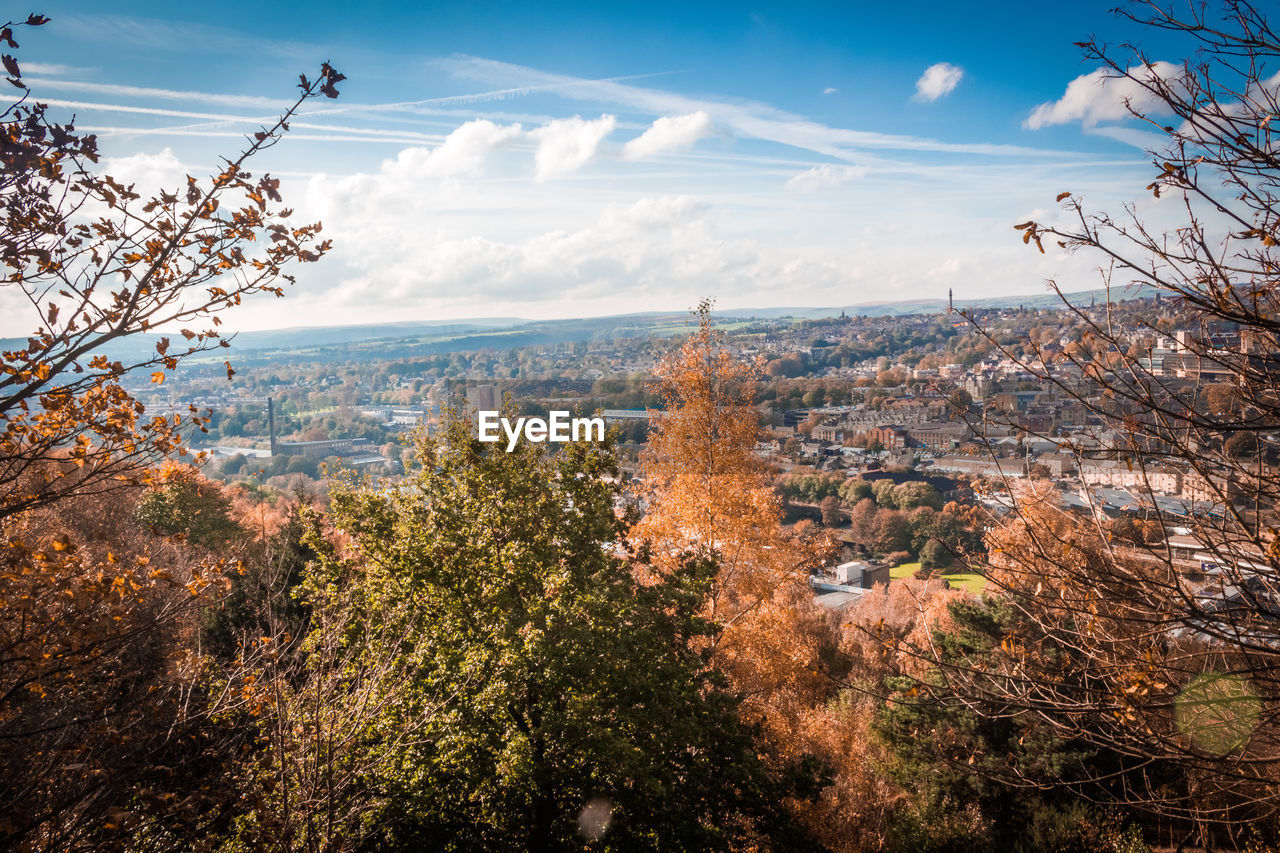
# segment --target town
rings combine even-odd
[[[980,549],[984,522],[974,513],[956,527],[967,534],[936,537],[922,520],[897,526],[881,518],[881,534],[855,511],[877,480],[923,484],[935,494],[938,511],[950,503],[995,518],[1007,511],[1017,484],[1042,484],[1063,511],[1095,517],[1116,530],[1159,529],[1189,560],[1209,561],[1188,531],[1193,518],[1220,511],[1240,494],[1240,482],[1220,473],[1151,461],[1151,429],[1142,440],[1115,427],[1122,410],[1102,394],[1116,374],[1102,373],[1081,342],[1104,320],[1147,378],[1167,394],[1206,410],[1230,405],[1228,353],[1257,360],[1272,353],[1261,341],[1225,327],[1203,328],[1168,302],[1143,296],[1099,307],[1088,303],[1050,308],[1015,305],[891,316],[725,318],[718,325],[736,358],[758,365],[756,404],[762,431],[756,454],[769,466],[792,523],[805,519],[831,529],[845,545],[829,566],[816,568],[815,584],[841,559],[917,569],[931,540],[929,563],[961,564],[965,550]],[[367,343],[358,358],[271,358],[258,365],[251,350],[234,379],[197,368],[160,389],[140,388],[152,411],[212,410],[207,435],[195,435],[210,476],[276,490],[323,493],[326,473],[346,469],[396,479],[413,463],[409,435],[436,429],[446,411],[471,415],[482,431],[506,402],[525,420],[596,414],[610,427],[629,477],[661,403],[652,390],[654,365],[681,338],[679,318],[654,318],[661,334],[644,333],[644,326],[591,339],[499,349],[491,347],[412,357],[401,340],[385,342],[398,356],[384,359]],[[1246,432],[1225,438],[1227,452],[1249,458],[1257,440]],[[1250,464],[1269,477],[1277,460],[1260,457]],[[880,512],[897,513],[900,508],[880,500]],[[886,574],[867,573],[867,588]],[[980,589],[963,571],[955,577]]]

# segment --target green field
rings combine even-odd
[[[636,326],[635,328],[657,337],[677,336],[692,333],[695,325],[688,320],[651,326]],[[759,322],[758,320],[750,320],[728,321],[717,321],[714,328],[718,331],[735,331]]]
[[[895,567],[891,567],[890,572],[891,579],[895,580],[912,576],[920,567],[920,562],[910,562],[901,564]]]
[[[987,582],[984,576],[974,572],[949,572],[941,575],[943,579],[947,580],[953,588],[959,588],[975,594],[981,594],[985,589]],[[891,579],[895,580],[912,576],[920,567],[920,562],[909,562],[890,568]]]
[[[984,592],[987,585],[987,579],[980,574],[971,572],[942,573],[942,578],[948,581],[953,588],[960,588],[975,594],[980,594]]]

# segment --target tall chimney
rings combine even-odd
[[[270,455],[274,458],[277,449],[274,422],[274,413],[273,398],[268,397],[268,413],[269,439]]]

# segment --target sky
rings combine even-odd
[[[34,96],[98,137],[106,171],[145,190],[184,185],[186,174],[206,175],[290,101],[297,78],[327,60],[348,77],[337,100],[309,101],[284,141],[252,162],[250,169],[282,178],[282,193],[299,221],[321,220],[335,251],[321,263],[303,267],[287,299],[251,301],[227,324],[242,329],[489,317],[550,318],[688,309],[707,296],[723,308],[850,305],[891,300],[1043,293],[1050,278],[1069,291],[1100,286],[1097,258],[1027,249],[1011,225],[1062,216],[1054,197],[1069,190],[1101,210],[1148,199],[1151,141],[1123,111],[1124,90],[1100,80],[1073,43],[1095,35],[1111,43],[1136,42],[1155,59],[1181,61],[1188,47],[1111,15],[1112,0],[1063,4],[963,3],[372,3],[51,3],[39,9],[52,23],[20,34],[17,55]],[[28,331],[15,307],[0,305],[0,335]]]

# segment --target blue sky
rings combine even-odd
[[[24,35],[19,56],[35,95],[100,135],[107,170],[144,188],[177,185],[186,173],[202,174],[288,99],[297,76],[327,59],[349,77],[337,102],[314,103],[286,140],[254,165],[283,177],[285,198],[301,217],[321,218],[337,249],[325,263],[307,269],[287,301],[250,304],[233,325],[248,328],[344,322],[495,316],[551,317],[687,308],[708,295],[724,307],[849,304],[955,293],[968,296],[1042,292],[1049,277],[1071,290],[1099,285],[1094,258],[1028,252],[1010,226],[1031,216],[1054,217],[1056,193],[1069,189],[1102,208],[1141,198],[1151,170],[1134,123],[1121,115],[1122,91],[1077,79],[1094,71],[1072,43],[1096,33],[1110,41],[1139,40],[1155,59],[1181,59],[1187,47],[1115,18],[1109,1],[1065,6],[954,3],[730,4],[474,3],[254,4],[60,3],[41,9],[53,23]]]

